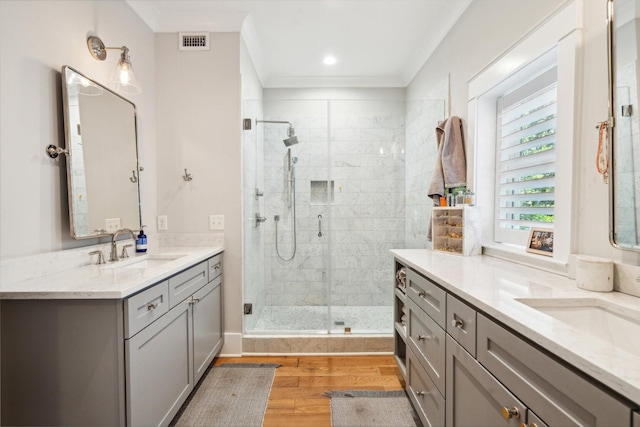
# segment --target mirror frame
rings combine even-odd
[[[613,159],[615,135],[615,110],[614,112],[616,98],[615,93],[615,86],[616,82],[615,73],[615,37],[614,14],[614,0],[607,0],[607,49],[608,71],[608,84],[609,88],[608,101],[608,116],[606,121],[607,135],[608,140],[607,153],[611,166],[614,164]],[[614,170],[612,169],[608,180],[609,200],[609,241],[612,246],[619,249],[628,249],[632,250],[632,248],[621,247],[616,240],[615,227],[616,229],[615,218],[616,211],[615,208],[615,187]]]
[[[137,109],[135,104],[107,87],[90,78],[68,65],[64,65],[61,71],[63,104],[65,144],[66,151],[68,150],[66,162],[67,184],[67,192],[70,226],[70,233],[73,238],[78,240],[111,236],[113,235],[105,229],[103,233],[97,232],[86,235],[79,235],[76,233],[77,225],[74,219],[73,201],[74,197],[73,190],[73,175],[72,166],[74,153],[72,148],[70,111],[69,110],[69,91],[66,80],[66,71],[70,70],[85,79],[92,84],[113,95],[130,105],[133,110],[133,127],[136,159],[135,163],[136,177],[137,208],[138,224],[134,230],[140,230],[142,226],[141,197],[140,190],[140,172],[144,169],[140,166],[139,159],[137,117]],[[121,227],[130,227],[130,225],[125,224],[121,224]]]

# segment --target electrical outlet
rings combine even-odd
[[[224,230],[224,215],[210,215],[209,218],[209,229],[212,230]]]
[[[121,229],[121,219],[119,218],[110,218],[112,219],[107,218],[106,220],[105,218],[105,227],[107,231],[107,232],[112,234]]]
[[[158,225],[157,223],[158,230],[168,230],[168,220],[166,215],[162,215],[158,216]]]

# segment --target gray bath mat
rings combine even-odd
[[[413,427],[421,425],[417,420],[417,416],[404,390],[392,391],[367,391],[350,390],[346,391],[330,391],[323,394],[331,398],[331,417],[332,427],[371,427],[375,426],[394,427]]]
[[[213,366],[206,375],[185,405],[172,424],[179,426],[262,426],[271,387],[275,374],[275,368],[281,365],[271,364],[225,364],[220,366]]]

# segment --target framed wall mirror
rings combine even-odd
[[[140,229],[141,224],[139,186],[139,170],[137,143],[136,109],[133,103],[68,66],[63,66],[62,71],[63,100],[67,159],[67,177],[71,236],[78,239],[109,235],[122,228]]]

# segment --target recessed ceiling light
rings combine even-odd
[[[323,63],[326,65],[334,65],[337,63],[337,59],[333,56],[329,55],[323,59]]]

